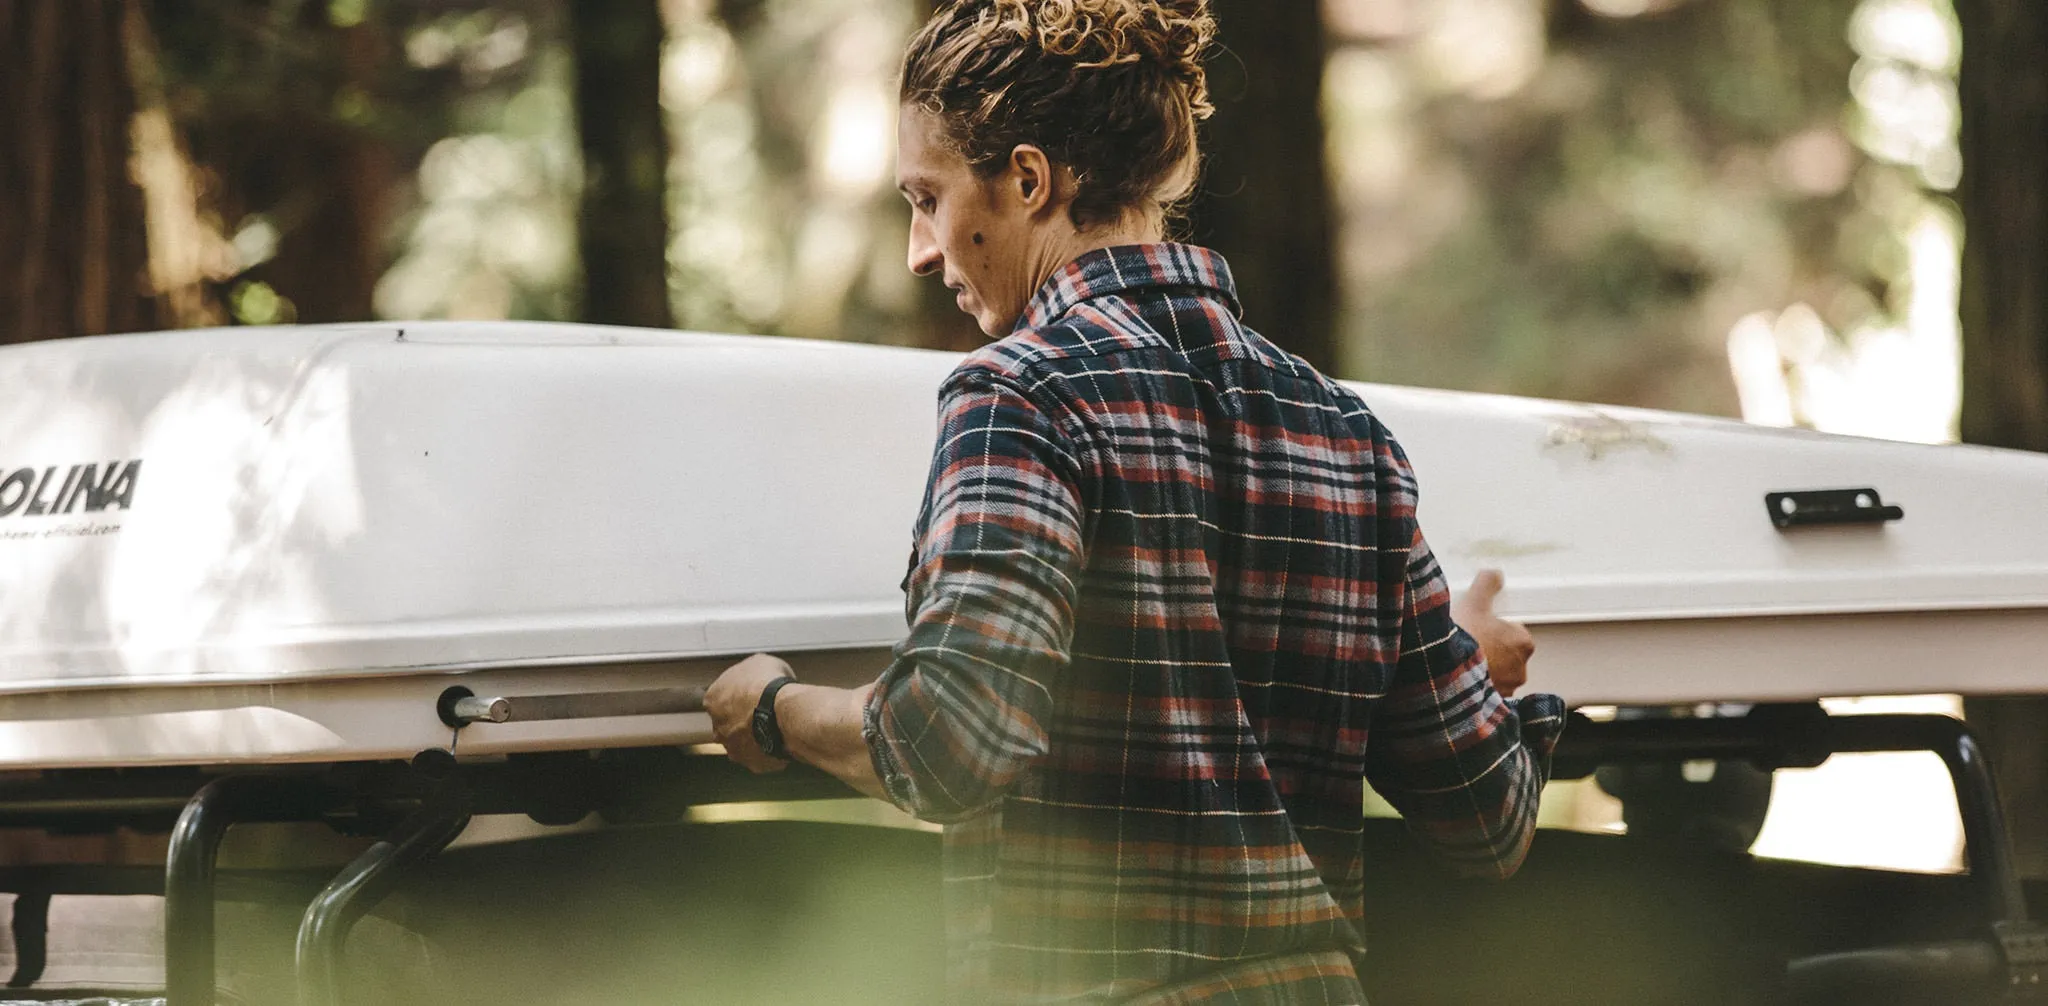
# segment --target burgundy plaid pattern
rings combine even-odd
[[[1491,686],[1475,643],[1449,619],[1447,585],[1415,522],[1416,484],[1404,454],[1361,399],[1239,323],[1232,281],[1221,257],[1192,245],[1156,244],[1093,251],[1060,270],[1038,294],[1012,334],[968,357],[941,389],[941,427],[906,588],[910,627],[867,710],[866,732],[876,769],[894,802],[923,819],[948,823],[944,859],[955,1002],[1132,998],[1147,1002],[1360,1002],[1363,789],[1367,781],[1403,812],[1414,833],[1461,873],[1507,877],[1525,854],[1564,707],[1554,695],[1507,702]]]

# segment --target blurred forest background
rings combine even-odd
[[[1211,73],[1220,113],[1207,128],[1208,169],[1185,230],[1233,261],[1255,327],[1342,377],[1688,410],[1877,436],[2048,449],[2048,8],[2028,0],[1212,0],[1224,31]],[[982,339],[935,284],[904,269],[907,212],[892,187],[894,80],[901,45],[931,0],[0,0],[0,342],[177,327],[405,318],[563,319],[967,349]],[[2048,862],[2048,708],[2016,702],[1970,709],[1997,744],[2012,805],[2040,873]]]
[[[0,340],[202,325],[451,317],[579,320],[962,348],[980,341],[971,325],[903,268],[906,214],[891,186],[895,71],[902,42],[932,0],[18,0],[0,5],[5,197]],[[1221,112],[1206,137],[1211,164],[1187,231],[1231,256],[1260,329],[1345,377],[1700,411],[1917,440],[1953,439],[1963,357],[1958,327],[1963,31],[1948,0],[1216,0],[1224,41],[1211,66]]]

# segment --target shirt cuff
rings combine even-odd
[[[862,736],[870,755],[873,768],[889,802],[913,816],[918,814],[912,798],[914,790],[912,783],[891,752],[881,721],[881,715],[887,686],[884,682],[873,690],[863,710]]]
[[[1533,693],[1507,702],[1514,708],[1520,722],[1522,743],[1540,763],[1545,780],[1549,777],[1551,755],[1565,728],[1567,720],[1567,707],[1559,696],[1547,693]]]

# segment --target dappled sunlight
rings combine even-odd
[[[1588,9],[1602,16],[1614,18],[1630,18],[1664,11],[1676,6],[1685,0],[1584,0]]]
[[[278,366],[265,373],[224,358],[198,365],[179,388],[165,395],[138,427],[135,449],[162,478],[149,484],[145,505],[127,519],[103,588],[110,637],[140,653],[186,647],[210,634],[228,600],[221,588],[232,581],[231,559],[251,544],[244,532],[249,502],[224,507],[220,488],[242,484],[246,473],[258,470],[270,441],[263,419],[282,404],[290,371]]]
[[[573,272],[572,223],[567,184],[571,171],[557,137],[524,138],[481,134],[446,138],[430,147],[420,167],[421,204],[407,252],[380,280],[377,290],[378,311],[386,317],[499,319],[515,315],[515,299],[525,290],[528,299],[562,287]],[[558,124],[567,117],[565,109],[555,108],[542,118]]]
[[[1422,77],[1440,90],[1459,93],[1483,100],[1507,97],[1525,87],[1542,67],[1545,51],[1543,5],[1537,0],[1441,0],[1421,6],[1423,27],[1416,42],[1417,66]]]
[[[205,291],[206,282],[219,282],[267,259],[274,248],[274,238],[267,246],[255,238],[266,224],[259,220],[248,230],[253,237],[229,241],[220,234],[217,221],[200,212],[201,182],[179,145],[170,115],[160,107],[138,111],[131,130],[134,155],[130,170],[143,193],[149,252],[149,282],[173,322],[181,327],[216,325],[228,320]]]
[[[570,290],[576,278],[576,211],[581,178],[569,88],[572,65],[564,44],[540,36],[518,12],[470,11],[444,14],[416,25],[405,38],[406,61],[420,70],[456,69],[473,86],[524,63],[531,68],[522,86],[503,99],[472,97],[458,120],[471,128],[436,140],[426,151],[417,171],[417,202],[403,226],[402,252],[377,283],[373,302],[379,317],[492,320],[510,318],[569,319],[573,314]]]
[[[281,670],[240,646],[322,620],[328,587],[315,573],[312,558],[341,546],[362,529],[363,507],[355,471],[351,392],[344,369],[322,366],[322,349],[351,340],[351,333],[222,333],[219,352],[193,357],[167,345],[137,341],[96,347],[97,352],[60,352],[65,343],[9,355],[10,369],[38,394],[0,402],[0,429],[38,465],[108,463],[120,458],[130,471],[130,506],[15,519],[10,531],[28,538],[4,543],[8,561],[0,566],[0,653],[8,654],[8,683],[17,689],[64,681],[102,683],[171,678],[194,671],[250,675]],[[226,730],[226,726],[131,723],[138,730]],[[90,745],[86,731],[69,740]]]
[[[96,378],[78,360],[44,345],[10,352],[0,364],[0,387],[37,389],[35,394],[0,395],[0,430],[9,431],[0,470],[37,469],[80,463],[105,463],[132,459],[132,433],[141,418],[130,413],[125,403],[98,388]],[[69,518],[39,518],[36,525],[25,524],[26,517],[11,518],[0,544],[0,660],[19,660],[23,648],[18,642],[32,637],[73,642],[95,638],[102,630],[102,607],[83,601],[107,569],[107,536],[43,536],[47,527],[121,523],[126,512],[115,510]],[[0,501],[19,505],[13,494],[0,490]]]
[[[1930,203],[1906,235],[1907,297],[1900,324],[1868,324],[1837,338],[1808,304],[1795,304],[1774,315],[1764,311],[1745,316],[1729,331],[1728,352],[1745,420],[1766,425],[1805,425],[1822,431],[1924,443],[1946,443],[1955,440],[1961,388],[1961,341],[1956,312],[1959,287],[1960,234],[1951,214]]]
[[[894,158],[895,105],[883,81],[870,79],[836,87],[822,117],[822,139],[814,149],[812,168],[814,183],[828,196],[844,201],[855,202],[874,195],[884,182]]]
[[[1830,354],[1798,369],[1799,393],[1815,429],[1923,443],[1953,442],[1960,403],[1960,334],[1956,314],[1959,279],[1959,234],[1950,216],[1930,206],[1907,237],[1910,260],[1910,302],[1901,325],[1863,327],[1852,332]]]
[[[1928,186],[1943,191],[1954,187],[1960,177],[1961,159],[1957,139],[1959,112],[1955,81],[1960,53],[1960,35],[1949,0],[1863,0],[1851,20],[1848,39],[1861,57],[1851,71],[1849,86],[1857,106],[1850,120],[1857,143],[1876,158],[1914,167]]]
[[[224,636],[253,636],[319,620],[323,588],[302,565],[314,553],[333,549],[361,530],[363,507],[354,472],[350,393],[346,370],[322,366],[318,349],[310,360],[272,360],[274,369],[242,368],[223,360],[201,365],[182,387],[164,397],[140,427],[138,451],[163,478],[150,486],[151,498],[130,517],[110,565],[105,598],[110,634],[130,656],[129,674],[176,673],[155,663],[164,652],[192,653],[195,645]]]
[[[896,58],[911,26],[908,4],[845,4],[806,0],[768,7],[742,40],[703,2],[676,0],[663,6],[669,32],[662,70],[663,102],[676,140],[671,175],[671,291],[677,319],[682,327],[901,342],[909,338],[914,304],[893,272],[902,271],[901,204],[888,184],[894,156]]]

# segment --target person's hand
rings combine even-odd
[[[1493,602],[1505,582],[1499,570],[1487,569],[1479,572],[1468,590],[1452,599],[1452,619],[1477,641],[1488,666],[1495,688],[1504,696],[1510,696],[1528,681],[1527,663],[1535,650],[1534,639],[1522,624],[1502,619],[1493,613]]]
[[[756,773],[778,772],[788,766],[788,760],[771,757],[762,752],[752,732],[752,716],[767,685],[779,677],[794,676],[785,660],[766,654],[756,654],[726,669],[705,692],[705,705],[716,739],[725,747],[730,760]]]

